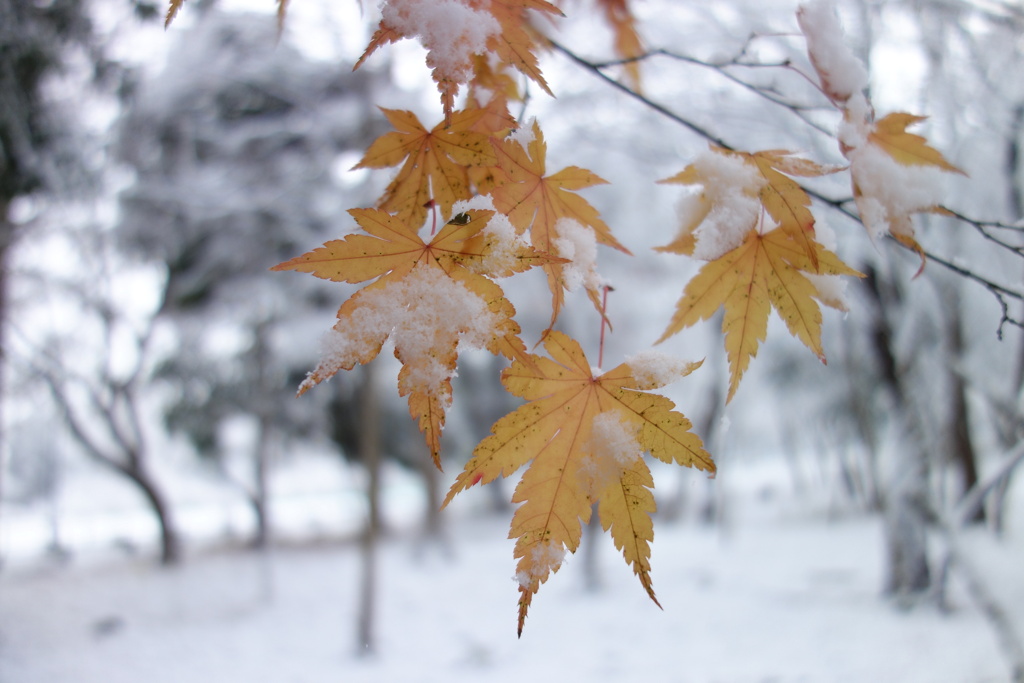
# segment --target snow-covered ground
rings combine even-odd
[[[954,580],[950,614],[929,607],[903,612],[880,599],[882,544],[878,521],[856,515],[827,516],[793,502],[777,467],[769,477],[732,488],[727,523],[715,526],[657,521],[652,573],[663,612],[650,602],[605,535],[599,538],[601,589],[587,590],[582,552],[571,558],[536,597],[522,639],[515,638],[516,591],[506,517],[478,514],[483,498],[475,492],[445,512],[452,541],[449,554],[400,532],[385,543],[380,552],[376,654],[358,657],[355,632],[360,572],[358,545],[338,541],[279,546],[265,555],[225,550],[195,551],[183,567],[163,571],[144,559],[76,563],[44,569],[23,562],[0,573],[0,681],[7,683],[171,683],[211,681],[256,683],[525,681],[778,682],[974,682],[1007,680],[1006,666],[991,629]],[[1024,626],[1024,542],[1017,523],[1000,543],[985,534],[965,539],[1019,627]],[[715,485],[729,486],[727,470]],[[694,481],[694,496],[705,489]]]

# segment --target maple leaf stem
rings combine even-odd
[[[437,203],[432,199],[427,202],[427,205],[431,212],[431,231],[430,233],[431,237],[435,236],[437,227]]]
[[[599,340],[598,367],[603,367],[603,357],[605,341],[605,331],[608,326],[607,311],[608,293],[614,289],[608,285],[604,285],[602,299],[601,316]]]

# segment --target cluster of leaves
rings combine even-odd
[[[642,454],[713,473],[716,467],[686,419],[667,398],[652,392],[697,367],[648,350],[607,372],[593,369],[576,340],[554,330],[568,290],[582,286],[604,321],[603,283],[593,264],[598,244],[629,253],[579,191],[606,182],[591,171],[573,166],[549,173],[540,124],[518,122],[509,108],[524,99],[517,71],[549,93],[536,56],[546,42],[537,23],[563,14],[546,0],[386,0],[378,27],[356,67],[384,45],[411,37],[421,41],[441,97],[441,121],[429,130],[411,111],[383,110],[393,129],[373,142],[356,168],[399,168],[374,208],[351,209],[358,230],[274,267],[340,282],[368,283],[341,305],[320,362],[300,389],[301,393],[341,371],[372,361],[390,338],[402,366],[397,383],[436,463],[460,348],[481,347],[512,362],[500,375],[505,389],[528,402],[495,423],[449,491],[445,506],[461,491],[527,467],[513,497],[519,505],[511,524],[520,594],[518,627],[520,634],[533,597],[568,552],[575,552],[595,503],[600,520],[653,600],[649,558],[652,538],[653,480]],[[662,340],[724,308],[723,330],[730,367],[730,400],[764,337],[773,306],[792,332],[823,361],[820,305],[844,307],[836,276],[859,276],[834,253],[832,242],[817,229],[810,196],[797,179],[840,172],[783,150],[744,152],[714,147],[667,181],[690,188],[679,235],[661,250],[706,260],[703,270],[687,284]],[[908,214],[938,206],[906,203],[878,191],[880,174],[919,165],[955,170],[940,154],[905,129],[919,118],[897,113],[876,121],[860,85],[827,51],[829,20],[820,3],[800,15],[822,90],[844,115],[841,143],[866,226],[916,248]],[[535,268],[544,270],[551,294],[551,319],[540,337],[547,356],[528,351],[512,305],[497,281]],[[627,66],[625,78],[638,89],[643,45],[627,0],[593,0],[613,30],[615,50]],[[170,0],[169,22],[184,0]],[[464,85],[464,105],[455,106]]]

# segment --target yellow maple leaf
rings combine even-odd
[[[918,274],[924,269],[926,260],[924,250],[916,240],[911,215],[921,212],[943,213],[940,203],[943,191],[936,178],[941,172],[964,173],[928,144],[926,138],[906,131],[909,126],[924,121],[926,117],[900,112],[892,113],[876,121],[854,119],[855,115],[848,109],[845,115],[847,122],[863,136],[855,146],[842,145],[842,151],[850,160],[854,195],[862,222],[873,237],[886,232],[919,255],[921,264]]]
[[[742,244],[714,260],[708,262],[687,285],[668,326],[658,343],[699,321],[708,319],[721,307],[726,308],[722,326],[730,369],[728,400],[732,399],[742,376],[766,335],[769,315],[773,306],[786,324],[790,332],[825,362],[820,336],[822,317],[816,300],[835,307],[835,300],[820,292],[817,285],[806,275],[862,275],[844,264],[836,255],[812,241],[817,256],[813,261],[806,255],[804,245],[798,244],[780,227],[763,234],[754,229],[748,232]]]
[[[653,481],[641,454],[645,451],[662,461],[714,472],[716,467],[689,423],[668,398],[647,392],[688,374],[700,363],[670,363],[667,371],[662,357],[653,365],[643,358],[632,359],[596,377],[578,342],[555,330],[543,342],[550,359],[532,354],[530,365],[518,360],[502,373],[502,383],[512,393],[529,402],[497,421],[449,490],[444,505],[468,487],[510,475],[532,460],[513,495],[513,502],[522,503],[513,516],[509,538],[516,538],[515,553],[520,594],[518,628],[520,635],[533,597],[552,572],[556,572],[566,551],[575,552],[580,542],[583,524],[589,520],[593,503],[598,503],[598,516],[651,598],[656,602],[650,578],[650,542],[654,536],[650,516],[654,512]]]
[[[740,191],[749,194],[755,194],[763,209],[786,234],[803,248],[804,252],[816,267],[817,251],[815,244],[815,218],[810,210],[811,199],[805,190],[789,176],[808,177],[821,176],[838,172],[842,167],[825,166],[783,150],[772,150],[749,153],[728,150],[712,146],[711,153],[740,161],[758,174],[755,182]],[[703,203],[690,214],[688,224],[683,226],[675,241],[657,250],[692,255],[696,244],[695,230],[704,222],[719,200],[733,204],[737,194],[730,189],[725,192],[702,193]],[[676,184],[705,186],[711,183],[723,183],[720,177],[708,177],[708,173],[696,164],[690,164],[681,173],[658,182]],[[744,231],[750,225],[737,226]]]
[[[561,236],[557,227],[561,219],[568,219],[593,232],[596,242],[629,254],[629,250],[617,241],[595,208],[575,191],[608,182],[590,171],[573,165],[546,176],[546,146],[539,126],[535,120],[531,126],[532,136],[525,146],[517,139],[508,138],[495,142],[497,161],[495,184],[490,194],[498,211],[507,215],[518,231],[530,231],[531,243],[542,252],[559,253],[556,244]],[[544,266],[552,295],[552,327],[562,307],[567,282],[564,263],[552,262]],[[600,286],[586,285],[588,294],[596,309],[602,311]]]
[[[400,219],[378,209],[352,209],[351,214],[367,234],[354,233],[271,268],[276,271],[295,270],[333,281],[355,283],[377,278],[343,303],[337,314],[338,321],[327,338],[320,363],[298,390],[300,394],[337,373],[374,360],[388,337],[395,343],[395,356],[403,363],[399,376],[399,395],[409,396],[410,413],[423,432],[435,463],[439,466],[440,436],[451,397],[451,377],[455,374],[458,344],[481,347],[510,359],[527,357],[518,324],[512,319],[516,312],[499,285],[489,277],[503,277],[552,260],[522,242],[509,243],[499,232],[486,230],[493,211],[471,210],[446,225],[427,244]]]
[[[962,170],[952,164],[937,150],[927,144],[927,138],[906,131],[908,126],[925,121],[927,117],[901,112],[893,112],[875,122],[873,130],[868,134],[868,140],[877,145],[899,163],[906,165],[917,165],[934,166],[950,172],[964,174]]]
[[[396,131],[384,134],[372,143],[362,159],[354,168],[385,168],[402,164],[401,168],[386,190],[377,206],[402,218],[413,232],[418,231],[425,219],[431,199],[439,206],[443,215],[449,215],[454,202],[471,198],[467,167],[474,165],[489,165],[497,162],[488,135],[470,130],[485,112],[476,109],[454,113],[450,125],[439,124],[428,132],[413,112],[381,109]]]

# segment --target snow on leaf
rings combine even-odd
[[[939,151],[928,145],[924,137],[907,132],[905,128],[926,119],[908,113],[892,113],[877,121],[856,121],[856,125],[866,132],[860,145],[842,149],[849,160],[855,198],[862,221],[873,239],[887,233],[920,256],[922,271],[925,264],[924,249],[917,243],[911,215],[920,212],[940,212],[943,195],[943,173],[964,173],[948,161]],[[847,120],[854,115],[849,109],[846,113]]]
[[[791,238],[804,249],[805,254],[815,263],[817,251],[814,245],[814,217],[810,210],[811,200],[805,190],[789,176],[809,177],[825,175],[839,171],[840,167],[824,166],[781,149],[749,153],[738,152],[712,147],[679,174],[659,182],[701,186],[701,193],[691,197],[685,208],[682,228],[677,239],[659,250],[690,255],[712,261],[741,243],[748,230],[759,220],[763,210]]]
[[[537,83],[550,94],[549,88],[541,75],[534,51],[536,39],[526,27],[526,10],[560,16],[562,12],[545,0],[386,0],[381,4],[382,17],[377,30],[354,68],[358,68],[370,55],[382,46],[406,38],[418,38],[427,52],[426,61],[440,92],[446,123],[451,119],[455,98],[461,86],[471,80],[475,56],[494,54],[500,62],[512,65]]]
[[[674,404],[665,397],[643,391],[658,382],[636,380],[627,362],[597,377],[578,343],[563,333],[552,330],[543,342],[549,358],[531,354],[531,364],[517,360],[501,374],[505,389],[529,402],[494,424],[448,492],[444,506],[463,490],[510,474],[530,463],[515,491],[512,502],[522,503],[513,516],[509,537],[516,539],[514,554],[520,593],[518,629],[521,633],[533,596],[559,566],[563,552],[575,552],[595,501],[601,521],[653,600],[649,559],[653,529],[649,515],[654,511],[651,474],[640,454],[645,451],[661,460],[714,473],[715,465],[683,414],[673,411]]]
[[[805,254],[805,248],[779,227],[762,235],[755,228],[749,231],[741,245],[706,264],[687,285],[670,322],[659,343],[682,330],[712,316],[720,307],[724,307],[723,330],[730,369],[730,385],[727,400],[731,400],[751,359],[766,336],[769,313],[774,307],[791,333],[825,362],[820,336],[822,316],[815,299],[831,306],[836,300],[830,293],[822,294],[808,275],[861,275],[841,262],[836,255],[812,241],[817,257],[813,260]]]
[[[798,21],[806,38],[809,57],[820,79],[823,91],[844,114],[838,133],[841,152],[849,159],[854,194],[861,220],[873,239],[887,233],[920,256],[922,271],[925,264],[924,250],[915,239],[911,214],[924,211],[941,212],[940,202],[943,193],[940,172],[963,173],[922,137],[906,132],[908,127],[926,119],[909,113],[897,112],[876,120],[872,105],[866,95],[868,72],[848,47],[836,11],[834,0],[812,0],[801,5],[797,13]]]
[[[759,195],[766,182],[755,165],[742,156],[713,146],[701,154],[680,173],[658,182],[699,186],[699,194],[692,194],[684,201],[681,230],[675,241],[659,250],[682,253],[706,260],[712,260],[740,245],[746,235],[760,221],[762,210]]]
[[[569,219],[593,233],[597,242],[626,253],[631,253],[616,240],[596,209],[574,191],[608,182],[588,170],[573,166],[565,168],[551,175],[546,175],[546,146],[539,126],[535,120],[530,128],[532,135],[524,147],[514,136],[494,143],[498,159],[496,173],[500,176],[491,192],[495,208],[506,215],[520,232],[529,230],[532,244],[543,252],[558,253],[557,240],[566,236],[559,234],[557,226],[561,219]],[[562,306],[567,282],[564,264],[552,262],[545,266],[553,299],[551,325],[556,321]],[[597,309],[601,310],[600,289],[596,278],[590,278],[587,293]]]
[[[401,168],[389,185],[379,203],[380,208],[395,214],[415,230],[421,226],[427,214],[429,202],[432,198],[440,207],[443,214],[448,215],[454,202],[471,197],[467,166],[495,164],[496,160],[488,135],[469,130],[485,112],[478,110],[455,112],[449,125],[440,124],[428,132],[412,112],[386,109],[382,112],[396,130],[385,134],[373,142],[356,168],[385,168],[402,164]]]
[[[797,12],[798,23],[806,39],[808,55],[813,66],[819,77],[822,90],[832,101],[841,104],[863,91],[868,85],[868,74],[863,64],[853,53],[846,43],[844,33],[836,13],[834,0],[814,0],[800,5]]]
[[[458,345],[485,349],[510,359],[525,359],[527,355],[518,324],[513,319],[515,311],[500,286],[490,279],[544,264],[551,258],[522,243],[502,244],[502,232],[485,230],[493,211],[470,209],[461,219],[449,223],[427,244],[400,219],[378,209],[352,209],[350,213],[366,233],[354,233],[271,268],[278,271],[295,270],[333,281],[355,283],[377,279],[344,302],[337,313],[338,321],[326,337],[320,363],[300,387],[300,394],[337,373],[374,360],[388,337],[394,342],[395,354],[402,364],[399,379],[399,395],[408,396],[410,412],[423,432],[435,463],[439,465],[440,435],[451,399],[451,378],[455,374]],[[494,265],[498,273],[487,272],[486,265]],[[491,256],[501,251],[498,262]]]

